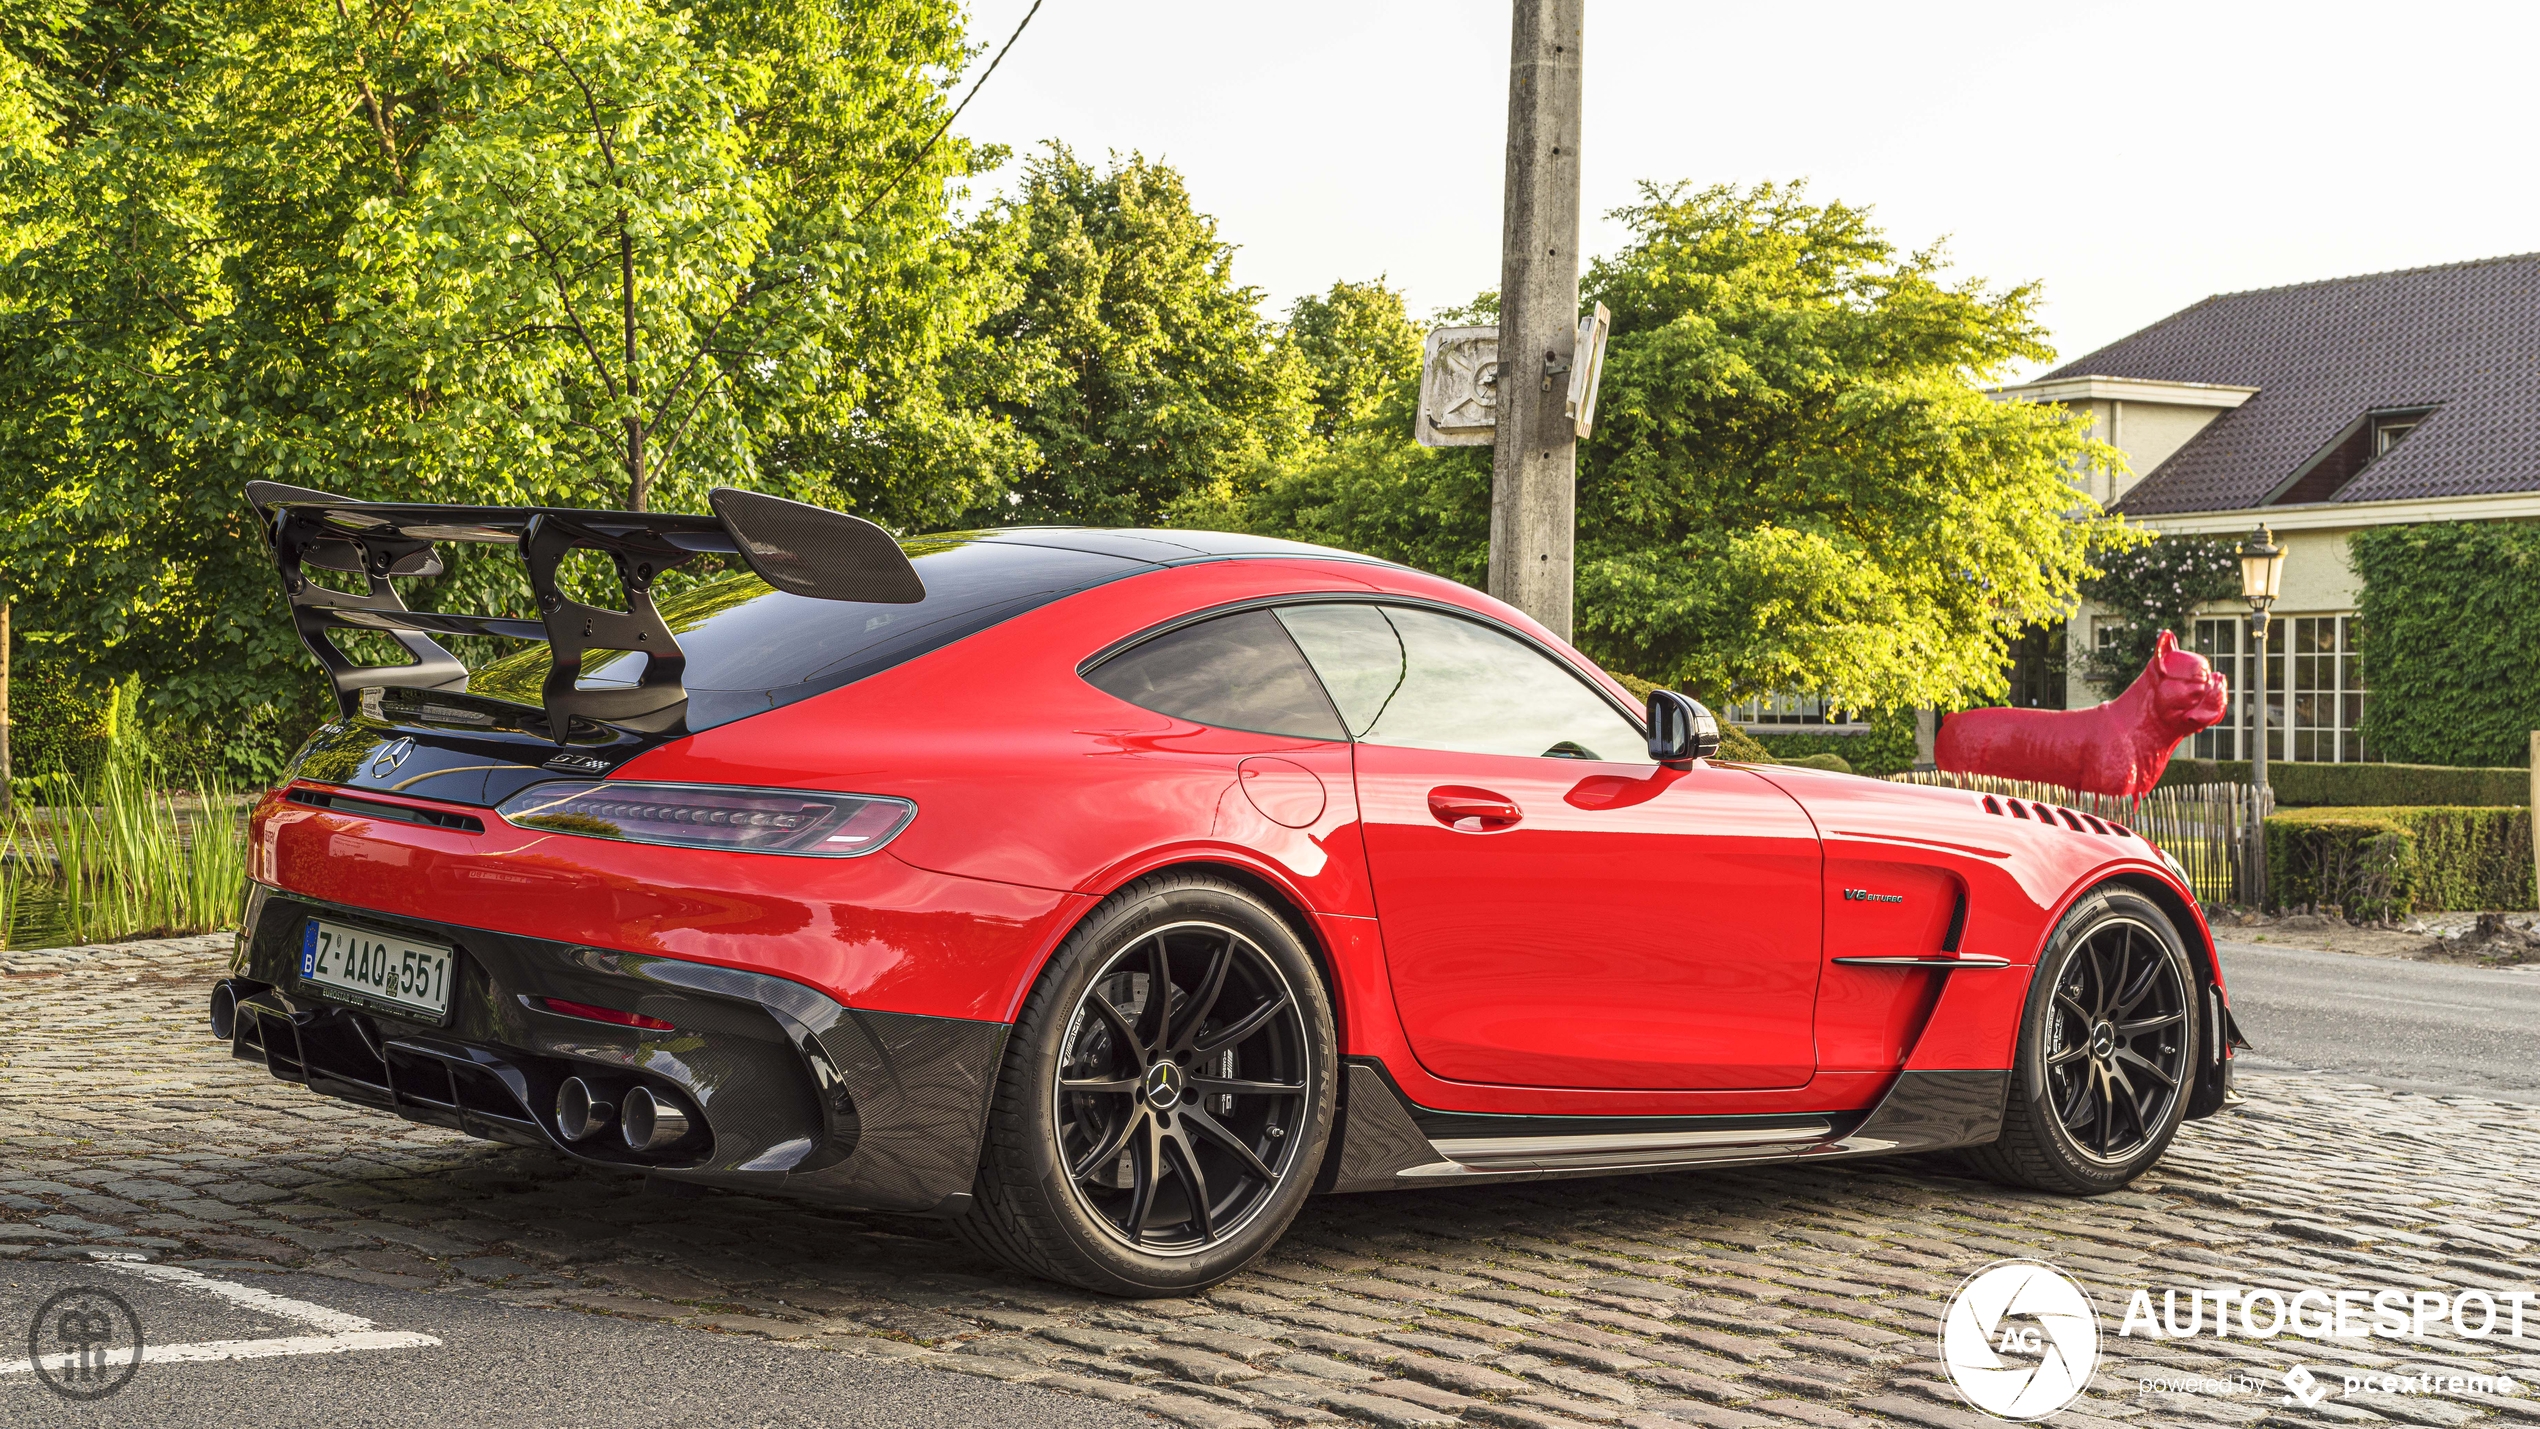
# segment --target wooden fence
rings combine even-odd
[[[2169,854],[2181,868],[2199,899],[2210,905],[2244,905],[2251,901],[2246,891],[2256,886],[2254,825],[2264,816],[2258,806],[2259,789],[2248,783],[2208,783],[2166,786],[2134,799],[2115,798],[2042,783],[1936,771],[1919,771],[1888,776],[1891,780],[1967,790],[2066,807],[2129,827]]]

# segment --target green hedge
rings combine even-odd
[[[2530,731],[2540,728],[2540,665],[2531,655],[2540,645],[2540,525],[2508,522],[2462,522],[2376,528],[2354,534],[2349,543],[2353,568],[2362,582],[2359,611],[2365,636],[2362,653],[2369,689],[2364,733],[2369,746],[2389,758],[2447,765],[2488,766],[2528,764]]]
[[[2436,806],[2519,807],[2529,801],[2531,773],[2525,768],[2468,768],[2428,765],[2368,763],[2322,764],[2270,761],[2269,782],[2280,807],[2341,806]],[[2162,786],[2212,782],[2249,783],[2252,768],[2248,762],[2173,758],[2161,781]]]
[[[1877,777],[1912,769],[1916,752],[1915,721],[1911,709],[1873,713],[1868,731],[1855,734],[1756,734],[1752,736],[1779,761],[1792,762],[1812,755],[1839,755],[1854,772]]]
[[[2398,918],[2415,911],[2532,909],[2536,902],[2530,810],[2523,808],[2471,807],[2314,808],[2277,814],[2266,821],[2270,892],[2278,907],[2336,907],[2356,919]]]
[[[1721,743],[1717,752],[1719,758],[1754,763],[1769,763],[1778,762],[1771,752],[1739,726],[1721,720],[1720,725]],[[1650,693],[1661,687],[1652,682],[1622,672],[1607,672],[1645,704]]]
[[[1723,723],[1721,727],[1721,742],[1718,752],[1719,758],[1754,763],[1770,763],[1777,762],[1771,752],[1738,725]]]

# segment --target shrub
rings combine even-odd
[[[2447,766],[2373,763],[2321,764],[2270,761],[2269,782],[2280,807],[2343,806],[2354,807],[2431,806],[2517,807],[2529,802],[2530,772],[2522,768],[2463,768]],[[2249,762],[2173,758],[2160,782],[2162,786],[2219,782],[2248,783],[2252,771]]]
[[[2410,830],[2417,855],[2413,882],[2417,908],[2450,910],[2527,909],[2535,907],[2535,872],[2529,809],[2485,808],[2429,808],[2398,811]]]
[[[1854,772],[1852,766],[1841,755],[1833,753],[1823,753],[1799,756],[1782,762],[1795,766],[1848,774]]]
[[[2281,907],[2341,908],[2351,919],[2376,920],[2401,917],[2413,910],[2415,848],[2407,828],[2395,819],[2348,810],[2330,812],[2276,815],[2266,822],[2270,893]]]
[[[1739,726],[1723,723],[1721,727],[1721,742],[1718,752],[1718,758],[1753,763],[1773,763],[1778,761],[1765,746]]]
[[[2270,889],[2275,902],[2282,907],[2337,907],[2356,919],[2396,918],[2418,910],[2529,909],[2536,903],[2530,810],[2523,808],[2477,807],[2315,808],[2277,814],[2267,820]]]
[[[1854,734],[1766,734],[1753,736],[1779,761],[1792,762],[1812,755],[1831,754],[1840,756],[1853,771],[1877,777],[1912,769],[1916,752],[1915,722],[1912,710],[1874,712],[1868,731]]]
[[[10,745],[12,777],[20,780],[48,774],[66,774],[83,785],[101,776],[109,762],[122,708],[126,703],[113,688],[91,688],[74,682],[60,666],[44,661],[27,661],[13,666],[10,684]]]

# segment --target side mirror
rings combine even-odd
[[[1688,767],[1693,760],[1715,755],[1721,740],[1715,719],[1703,704],[1673,690],[1660,689],[1651,691],[1647,701],[1648,753],[1654,761],[1674,767]]]

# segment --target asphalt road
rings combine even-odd
[[[2217,940],[2234,1015],[2255,1050],[2240,1055],[2250,1069],[2334,1072],[2397,1090],[2473,1093],[2540,1105],[2540,973],[2379,958]]]
[[[0,1361],[25,1353],[28,1321],[50,1296],[71,1286],[107,1288],[129,1304],[142,1323],[146,1344],[159,1348],[245,1342],[271,1345],[334,1335],[356,1347],[193,1362],[147,1362],[123,1389],[94,1403],[73,1403],[22,1371],[0,1373],[0,1422],[13,1426],[189,1426],[205,1424],[212,1405],[223,1423],[339,1429],[346,1425],[513,1429],[523,1425],[623,1425],[728,1429],[793,1429],[854,1424],[859,1429],[1154,1429],[1162,1422],[1132,1409],[968,1375],[627,1319],[516,1308],[475,1296],[384,1289],[321,1276],[202,1272],[192,1281],[155,1280],[107,1265],[13,1260],[0,1269]],[[363,1348],[362,1338],[434,1342]],[[372,1322],[369,1331],[348,1325],[346,1316]]]

